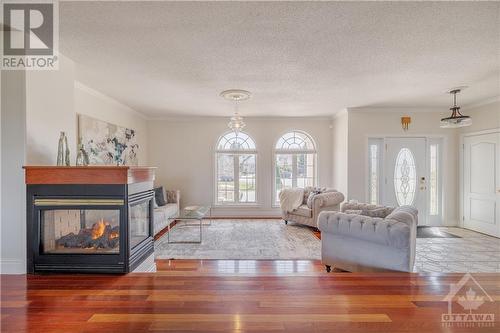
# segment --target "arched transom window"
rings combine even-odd
[[[311,136],[305,132],[299,131],[293,131],[285,134],[278,139],[275,148],[275,172],[274,193],[275,203],[279,203],[279,192],[285,188],[297,187],[316,186],[317,181],[316,160],[316,146]]]
[[[248,134],[241,132],[237,133],[233,132],[228,132],[218,139],[216,153],[216,204],[247,204],[256,203],[256,146],[254,141]]]

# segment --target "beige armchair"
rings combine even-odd
[[[286,224],[289,222],[295,222],[317,228],[318,227],[317,223],[320,212],[325,211],[340,211],[340,205],[344,199],[344,195],[341,193],[333,189],[324,189],[321,194],[315,194],[309,207],[306,203],[310,193],[316,189],[310,187],[305,189],[304,196],[304,200],[301,206],[291,212],[282,212],[282,216]]]

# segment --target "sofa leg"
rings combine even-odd
[[[328,273],[331,272],[331,266],[329,265],[325,265],[326,270]]]
[[[284,221],[287,226],[288,223],[287,219],[286,221],[285,219]]]

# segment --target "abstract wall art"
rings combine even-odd
[[[129,165],[134,166],[138,165],[138,155],[139,146],[137,142],[136,134],[135,130],[123,127],[80,114],[78,117],[78,132],[79,142],[88,154],[91,165]]]

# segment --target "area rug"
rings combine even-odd
[[[182,243],[178,244],[168,244],[166,234],[155,242],[155,259],[251,259],[255,260],[262,259],[274,260],[301,259],[321,259],[321,243],[310,228],[297,224],[290,223],[286,226],[282,220],[212,220],[210,225],[203,225],[203,235],[201,244]],[[189,226],[181,224],[175,225],[171,231],[171,240],[180,240],[197,239],[199,235],[199,227],[191,223]]]
[[[422,226],[418,226],[417,229],[417,238],[461,238],[460,236],[444,231],[441,228],[437,227]]]

